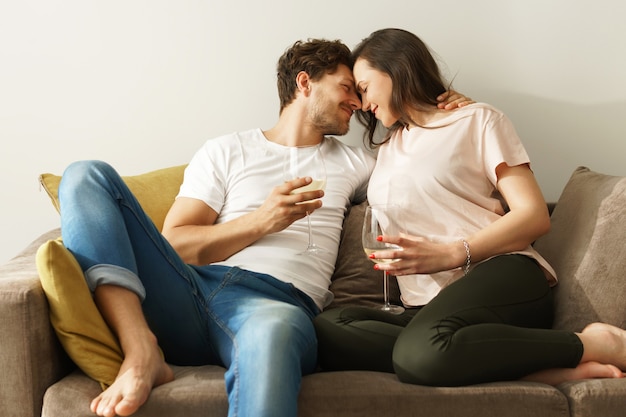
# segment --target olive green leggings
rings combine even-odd
[[[319,342],[319,359],[322,370],[368,370],[395,372],[402,382],[434,386],[457,386],[496,381],[513,380],[543,369],[577,367],[582,356],[584,346],[573,332],[551,330],[553,311],[552,293],[542,270],[534,260],[522,255],[502,255],[479,264],[467,275],[444,289],[430,303],[419,309],[410,309],[402,315],[394,315],[367,307],[346,307],[325,311],[314,320]]]

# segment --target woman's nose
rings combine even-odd
[[[370,103],[362,96],[361,97],[361,110],[364,112],[368,111],[370,107]]]

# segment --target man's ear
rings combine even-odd
[[[296,79],[296,84],[299,91],[306,96],[309,96],[311,91],[311,80],[308,74],[304,71],[301,71],[297,74]]]

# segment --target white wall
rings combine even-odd
[[[270,128],[276,120],[278,103],[274,78],[276,60],[293,41],[310,37],[340,38],[351,47],[375,29],[392,26],[406,28],[421,36],[446,63],[447,73],[455,76],[455,87],[475,99],[488,102],[504,110],[515,122],[533,161],[533,166],[547,199],[555,201],[574,168],[581,164],[609,174],[626,175],[624,145],[626,130],[626,4],[621,0],[494,0],[452,1],[380,0],[298,2],[291,0],[272,0],[271,6],[259,1],[75,0],[0,0],[0,188],[2,192],[0,264],[45,231],[58,226],[58,216],[38,186],[37,177],[42,172],[60,173],[70,161],[91,158],[108,160],[126,175],[186,162],[205,139],[231,131],[255,127]],[[360,132],[356,124],[346,141],[360,144]]]

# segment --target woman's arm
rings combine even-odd
[[[472,263],[497,255],[526,249],[536,239],[549,231],[550,225],[549,215],[544,198],[532,172],[527,164],[511,167],[503,163],[495,169],[498,180],[497,187],[510,209],[506,214],[496,221],[473,235],[463,237],[469,245]],[[384,241],[399,244],[405,250],[378,252],[378,257],[401,258],[398,262],[390,264],[378,264],[379,269],[385,269],[392,274],[399,275],[422,273],[434,273],[459,267],[465,265],[467,257],[465,246],[461,241],[449,243],[435,243],[419,237],[408,236],[406,237],[385,237]]]
[[[465,237],[470,246],[473,260],[477,262],[495,255],[517,251],[524,250],[538,238],[548,232],[550,228],[550,220],[547,206],[541,191],[532,172],[527,164],[511,167],[503,163],[497,167],[496,172],[498,180],[497,187],[509,207],[509,211],[498,220],[472,236]]]

